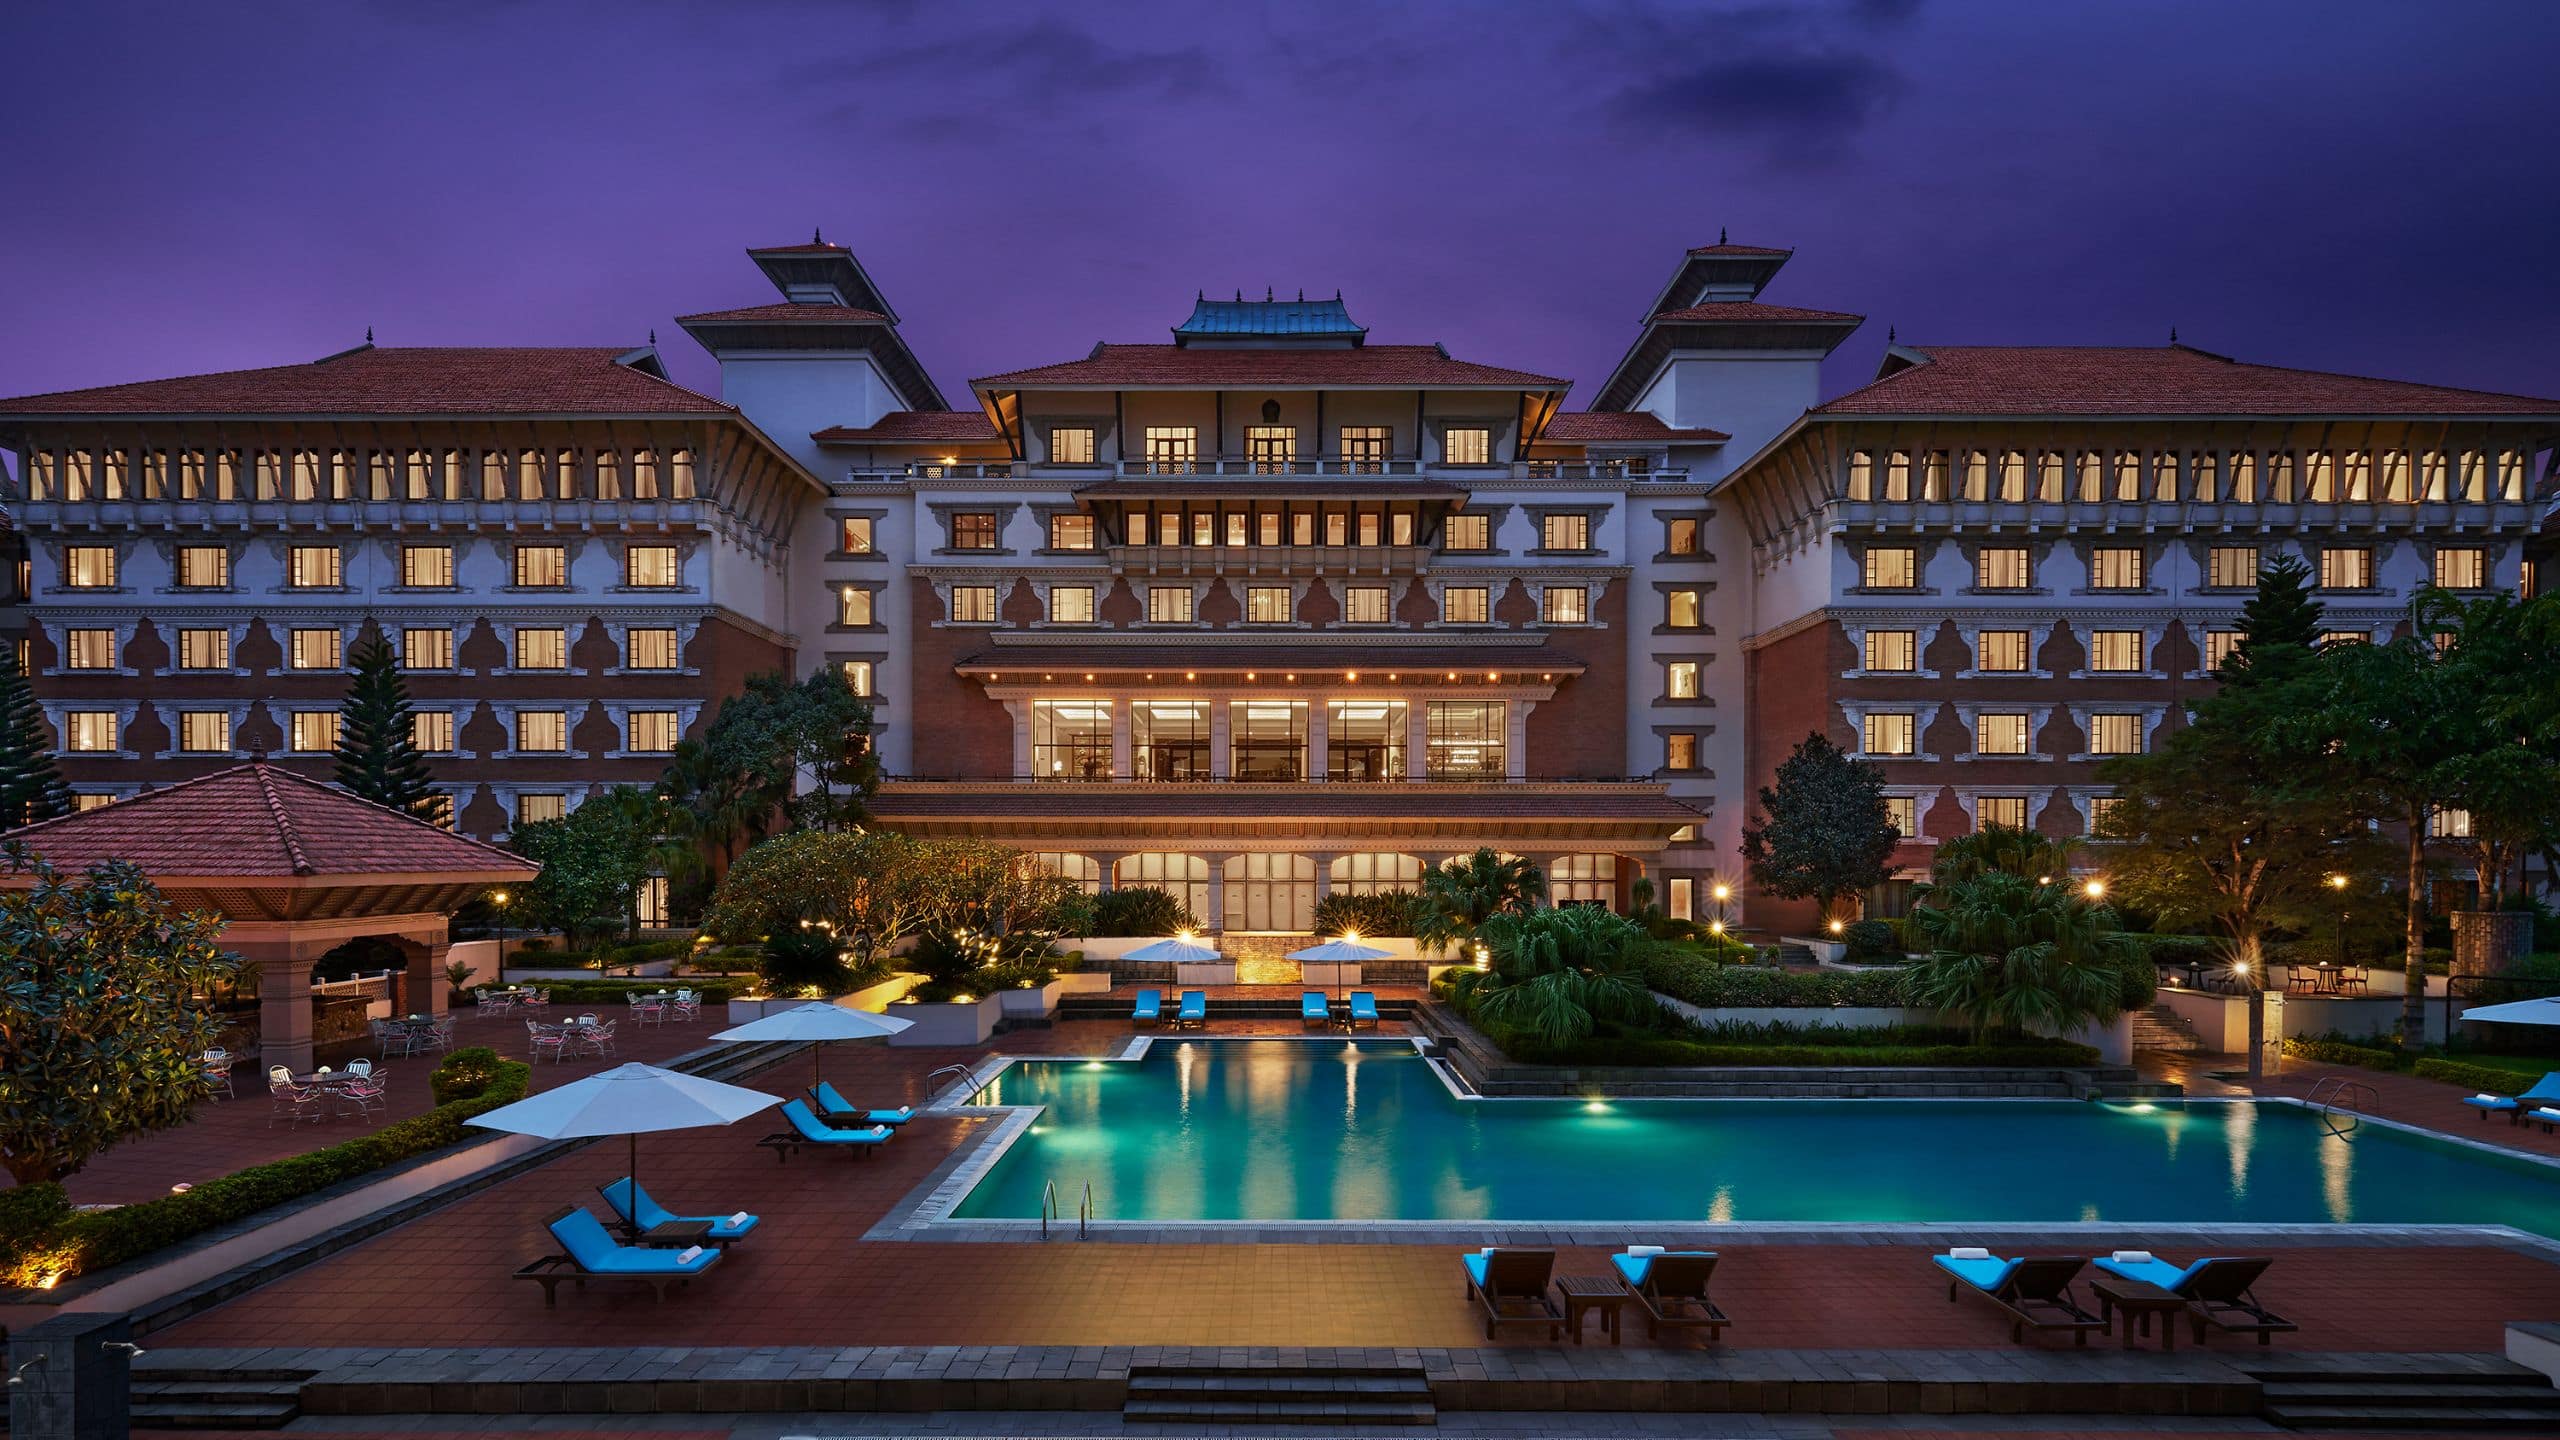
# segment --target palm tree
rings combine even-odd
[[[1545,896],[1545,879],[1541,870],[1522,856],[1503,857],[1489,848],[1480,848],[1468,857],[1452,860],[1424,875],[1414,936],[1421,947],[1437,953],[1473,946],[1484,924],[1496,914],[1526,914]]]
[[[1573,907],[1501,912],[1488,916],[1476,933],[1489,952],[1489,972],[1460,972],[1458,995],[1474,1012],[1492,1021],[1527,1033],[1550,1045],[1563,1045],[1589,1035],[1599,1019],[1637,1020],[1652,1016],[1657,1007],[1634,964],[1634,952],[1648,937],[1636,922],[1595,907]]]
[[[2033,830],[1993,824],[1983,826],[1970,834],[1940,842],[1932,861],[1932,879],[1941,883],[1975,878],[1985,873],[1996,872],[2058,882],[2069,873],[2079,856],[2073,841],[2053,839]]]
[[[2112,909],[2071,886],[2039,883],[2035,878],[1996,869],[1967,878],[1927,884],[1908,923],[1929,946],[1929,953],[1905,972],[1912,1001],[1969,1020],[1977,1042],[1992,1027],[2066,1034],[2085,1025],[2111,1022],[2123,1009],[2125,967],[2141,956],[2135,942],[2120,932]]]

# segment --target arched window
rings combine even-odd
[[[1581,853],[1556,856],[1547,870],[1549,903],[1558,906],[1579,903],[1614,909],[1617,895],[1617,855],[1602,853]]]
[[[1248,853],[1231,857],[1224,864],[1224,928],[1229,931],[1308,933],[1314,927],[1315,879],[1313,859],[1303,854]]]
[[[1338,894],[1363,895],[1416,889],[1420,887],[1423,866],[1414,855],[1392,852],[1364,852],[1337,856],[1329,865],[1331,892]]]
[[[1087,894],[1099,893],[1102,878],[1099,865],[1091,856],[1072,852],[1030,852],[1027,857],[1035,866],[1074,882]]]
[[[1186,906],[1204,925],[1213,919],[1208,913],[1208,863],[1202,858],[1186,854],[1163,852],[1142,852],[1121,857],[1114,865],[1113,888],[1162,888]]]

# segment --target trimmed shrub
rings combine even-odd
[[[854,967],[847,961],[848,944],[831,929],[813,928],[779,930],[764,941],[759,969],[768,993],[787,996],[813,989],[824,996],[842,995],[856,988]]]
[[[1843,937],[1846,947],[1846,958],[1853,960],[1883,959],[1900,960],[1905,953],[1893,925],[1880,920],[1860,920],[1845,926]]]
[[[73,1213],[62,1186],[53,1182],[40,1182],[0,1191],[0,1253],[16,1253],[36,1244],[41,1236],[68,1218]]]
[[[2401,1051],[2355,1043],[2332,1037],[2291,1037],[2283,1041],[2283,1053],[2288,1056],[2323,1063],[2389,1071],[2408,1069],[2409,1060]]]
[[[508,1063],[490,1046],[460,1048],[448,1055],[429,1075],[430,1089],[439,1105],[478,1098],[501,1077]]]
[[[1105,891],[1094,899],[1091,934],[1097,937],[1167,936],[1199,925],[1185,904],[1163,889],[1152,887],[1132,887]]]
[[[1566,1066],[1683,1067],[1784,1066],[1825,1067],[1970,1067],[2079,1066],[2097,1063],[2095,1050],[2065,1041],[2019,1037],[1971,1045],[1952,1032],[1942,1040],[1929,1031],[1891,1027],[1874,1030],[1828,1027],[1772,1027],[1772,1039],[1727,1041],[1715,1038],[1721,1028],[1695,1030],[1688,1036],[1603,1031],[1559,1046],[1479,1020],[1474,1023],[1508,1056],[1523,1063]],[[1759,1027],[1735,1027],[1736,1032],[1748,1032]]]
[[[1316,904],[1313,917],[1316,930],[1323,934],[1354,933],[1370,937],[1410,937],[1414,932],[1419,897],[1410,891],[1399,890],[1366,894],[1332,893]]]
[[[2519,1093],[2530,1084],[2523,1074],[2502,1069],[2437,1058],[2427,1058],[2416,1061],[2412,1073],[2421,1078],[2453,1083],[2475,1092],[2511,1096]]]
[[[1721,964],[1688,946],[1640,946],[1635,957],[1649,988],[1703,1008],[1768,1007],[1905,1006],[1904,976],[1900,971],[1798,973],[1774,967]]]

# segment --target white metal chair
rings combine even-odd
[[[526,1026],[529,1037],[531,1059],[538,1061],[547,1049],[556,1064],[564,1059],[567,1037],[561,1029],[542,1025],[527,1019]]]
[[[578,1040],[584,1050],[601,1058],[615,1056],[615,1027],[618,1022],[602,1021],[583,1026],[579,1033]]]
[[[345,1068],[347,1074],[363,1079],[371,1077],[374,1069],[374,1062],[359,1058],[348,1062]]]
[[[226,1048],[216,1047],[206,1051],[200,1058],[200,1072],[209,1086],[217,1087],[220,1099],[236,1096],[233,1078],[233,1060]]]
[[[271,1109],[269,1129],[280,1115],[293,1124],[308,1119],[316,1121],[323,1118],[322,1093],[318,1087],[300,1085],[294,1082],[285,1067],[277,1066],[270,1070]]]
[[[690,989],[680,989],[675,992],[671,1008],[672,1017],[680,1022],[690,1022],[700,1017],[700,1003],[698,993]]]

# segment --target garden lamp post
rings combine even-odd
[[[1730,884],[1719,882],[1713,886],[1712,894],[1716,910],[1715,920],[1711,931],[1721,938],[1730,925],[1729,903],[1732,895]]]
[[[2265,991],[2262,978],[2247,958],[2235,958],[2232,963],[2232,973],[2239,982],[2246,986],[2247,1014],[2248,1075],[2253,1083],[2263,1078],[2265,1045],[2264,1000]]]
[[[2328,883],[2336,899],[2335,962],[2343,974],[2347,954],[2344,927],[2347,917],[2346,892],[2350,883],[2349,877],[2341,872],[2328,876]]]
[[[497,911],[498,923],[497,983],[502,986],[506,983],[506,943],[507,939],[506,912],[511,897],[508,891],[501,889],[492,892],[490,899]]]

